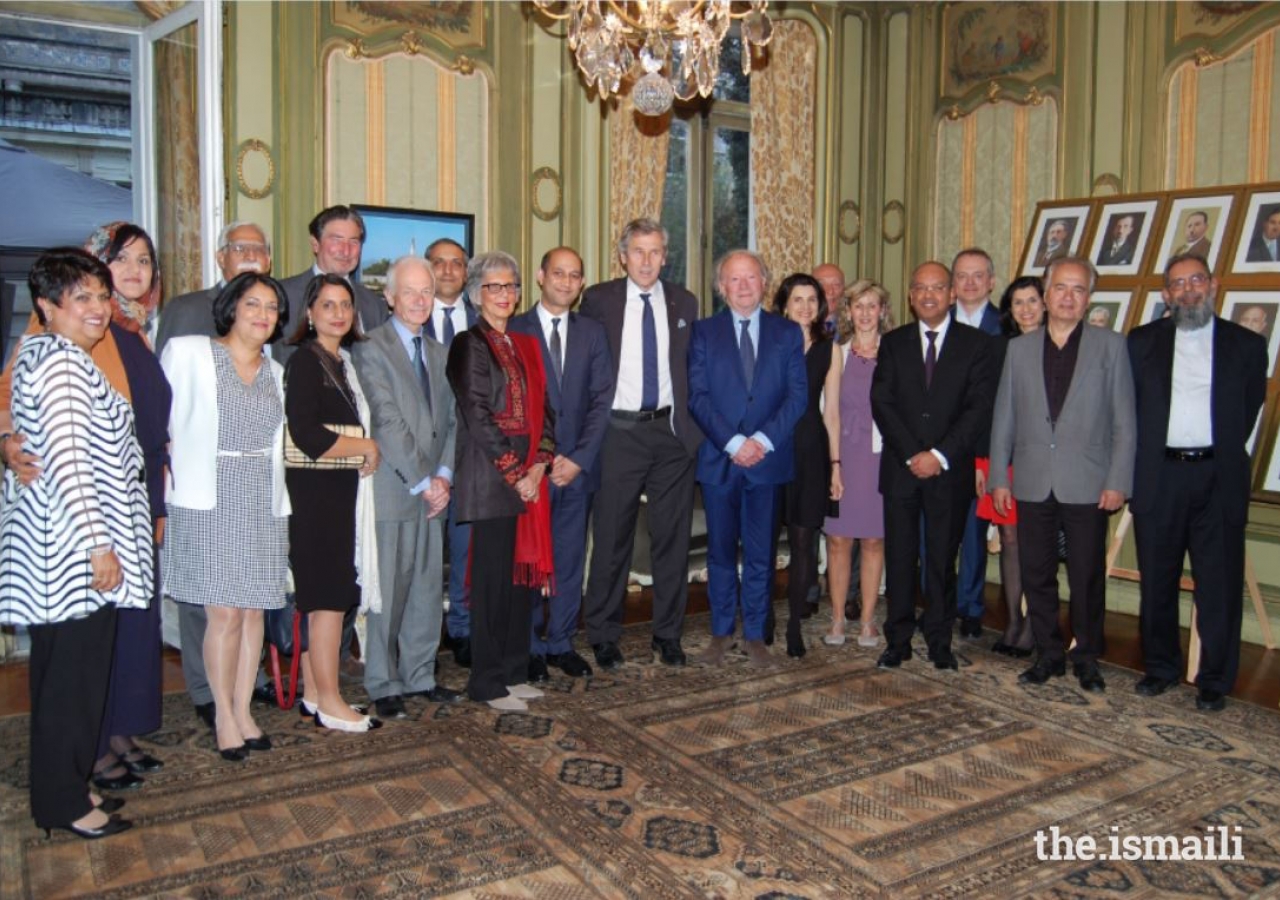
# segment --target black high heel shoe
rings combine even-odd
[[[138,747],[119,757],[121,763],[127,770],[135,775],[140,775],[159,771],[164,765],[162,761],[142,751]]]
[[[272,743],[268,735],[264,734],[258,737],[244,739],[244,748],[248,750],[257,752],[268,751],[272,750]]]
[[[140,787],[145,783],[143,779],[126,769],[118,776],[94,775],[91,782],[97,787],[103,790],[112,791],[132,790]]]
[[[245,745],[224,749],[219,748],[218,752],[220,756],[224,761],[233,762],[243,762],[248,759],[249,751]]]
[[[46,837],[51,839],[53,830],[65,830],[85,840],[94,840],[118,834],[128,830],[133,827],[132,821],[123,819],[118,816],[112,815],[106,824],[97,828],[90,828],[78,826],[72,823],[45,828]]]

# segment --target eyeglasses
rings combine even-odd
[[[266,255],[267,249],[265,245],[261,243],[251,242],[235,242],[227,245],[226,248],[229,252],[239,255]]]
[[[1204,288],[1209,282],[1211,278],[1207,275],[1198,273],[1188,277],[1175,279],[1168,282],[1168,287],[1173,291],[1183,291],[1188,285],[1197,288]]]
[[[521,289],[521,284],[517,282],[505,283],[494,282],[490,283],[485,283],[481,285],[482,290],[491,295],[500,295],[504,293],[509,293],[514,296],[519,294]]]

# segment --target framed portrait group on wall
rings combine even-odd
[[[1277,378],[1280,342],[1280,182],[1144,194],[1042,202],[1037,208],[1018,268],[1018,275],[1042,275],[1047,264],[1058,257],[1073,256],[1088,258],[1098,271],[1098,282],[1085,317],[1088,323],[1123,333],[1167,315],[1162,293],[1164,265],[1174,256],[1186,254],[1201,256],[1219,283],[1216,305],[1219,315],[1261,334],[1267,341],[1269,353],[1268,399],[1248,445],[1254,462],[1254,498],[1280,504],[1280,449],[1276,431],[1280,428],[1280,382]]]

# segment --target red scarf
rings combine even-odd
[[[518,422],[520,407],[523,406],[523,427],[514,432],[528,435],[529,447],[524,464],[526,468],[533,465],[539,452],[544,421],[544,405],[546,394],[546,378],[541,349],[535,337],[506,332],[519,360],[519,366],[499,347],[503,334],[489,329],[481,329],[506,377],[504,422],[498,422],[504,431]],[[549,480],[544,476],[539,482],[536,499],[526,502],[525,510],[517,519],[516,545],[513,569],[513,583],[519,586],[554,592],[554,562],[550,520]]]

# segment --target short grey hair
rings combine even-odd
[[[397,293],[397,274],[402,266],[411,263],[421,266],[431,279],[433,294],[435,289],[435,277],[434,272],[430,264],[426,259],[415,254],[405,254],[396,259],[387,270],[385,292],[392,297]]]
[[[732,258],[742,256],[747,257],[755,261],[761,273],[763,294],[768,295],[771,284],[771,273],[763,258],[757,252],[744,248],[730,250],[723,255],[715,262],[715,286],[719,289],[723,268]]]
[[[649,217],[641,217],[632,220],[625,225],[619,239],[617,247],[620,256],[626,256],[631,238],[637,235],[660,234],[662,238],[664,249],[669,245],[669,237],[667,229],[659,222]]]
[[[468,263],[466,289],[468,296],[474,299],[478,297],[481,283],[486,276],[499,270],[506,269],[511,271],[517,284],[522,282],[519,264],[513,255],[501,250],[492,250],[477,255]]]
[[[271,254],[271,242],[263,227],[254,222],[245,220],[238,220],[226,224],[221,231],[216,249],[220,252],[228,247],[231,233],[239,228],[248,227],[257,230],[262,238],[268,254]]]
[[[1045,268],[1043,279],[1046,294],[1052,282],[1053,274],[1059,267],[1068,266],[1074,266],[1082,268],[1088,273],[1090,295],[1094,294],[1097,278],[1097,271],[1092,262],[1085,258],[1073,256],[1066,256],[1052,260]]]
[[[968,247],[958,252],[953,258],[951,269],[954,271],[960,260],[965,257],[976,257],[985,259],[988,275],[994,278],[995,274],[995,267],[992,259],[988,252],[979,247]]]

